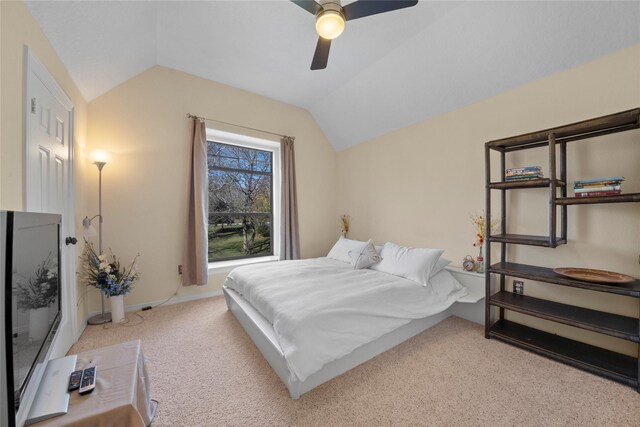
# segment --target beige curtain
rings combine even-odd
[[[187,197],[187,216],[184,246],[182,279],[185,286],[192,285],[205,285],[208,281],[208,235],[207,231],[208,219],[208,175],[206,130],[204,121],[195,117],[194,122],[192,143],[188,162]]]
[[[299,245],[298,218],[297,207],[297,198],[295,172],[294,137],[282,137],[281,142],[282,172],[282,182],[281,237],[281,258],[289,260],[300,258]]]

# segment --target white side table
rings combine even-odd
[[[72,392],[68,411],[65,415],[43,421],[32,425],[37,427],[64,426],[73,426],[120,427],[124,426],[139,427],[145,427],[150,424],[157,410],[157,402],[150,400],[150,383],[144,362],[140,341],[138,340],[77,354],[76,370],[83,369],[90,366],[97,366],[97,377],[96,388],[92,393],[82,396],[76,391]]]

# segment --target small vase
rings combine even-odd
[[[49,307],[44,307],[36,309],[29,309],[29,339],[36,341],[42,341],[45,337],[49,328],[48,315]]]
[[[480,246],[479,254],[476,260],[476,269],[477,273],[484,273],[484,263],[483,250],[483,246]]]
[[[111,312],[112,323],[118,323],[122,322],[125,318],[124,309],[124,300],[123,302],[124,295],[119,295],[115,296],[110,296]]]

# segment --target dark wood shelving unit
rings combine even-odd
[[[499,274],[501,275],[533,280],[553,284],[610,293],[632,297],[640,298],[640,279],[630,283],[612,284],[589,282],[577,280],[555,273],[551,268],[508,262],[501,262],[491,265],[488,269],[489,273]]]
[[[572,326],[605,334],[634,342],[640,344],[640,324],[637,318],[628,317],[614,314],[555,302],[533,297],[506,292],[497,292],[491,296],[491,305],[500,307],[525,314],[554,321]]]
[[[545,146],[549,145],[549,135],[553,133],[555,142],[562,143],[595,137],[640,128],[640,123],[638,119],[640,111],[640,107],[622,112],[583,121],[563,126],[492,141],[486,144],[488,148],[499,151],[514,151],[517,149],[526,149]]]
[[[485,274],[485,338],[494,338],[631,386],[640,391],[640,345],[637,357],[632,357],[526,326],[505,319],[505,310],[512,311],[615,337],[640,344],[640,311],[637,317],[630,317],[512,293],[506,291],[506,277],[517,277],[551,284],[620,295],[640,299],[640,280],[622,284],[595,283],[577,280],[555,273],[551,268],[508,262],[506,258],[507,244],[515,244],[554,248],[567,242],[567,210],[569,205],[577,205],[640,202],[640,193],[592,197],[569,197],[567,193],[567,158],[566,143],[640,128],[640,108],[563,126],[488,142],[485,145],[485,159],[486,217],[491,218],[491,190],[498,190],[501,196],[500,221],[502,234],[492,235],[488,225],[486,231],[487,251],[485,261],[488,267]],[[506,194],[508,190],[542,188],[548,189],[548,235],[523,235],[507,233],[507,217]],[[506,153],[547,146],[549,177],[523,181],[505,181]],[[500,181],[491,181],[491,150],[500,153]],[[500,261],[491,265],[491,243],[500,243]],[[491,275],[499,276],[499,290],[493,294]],[[494,322],[492,307],[497,307],[498,320]]]
[[[573,340],[525,326],[505,319],[501,319],[489,328],[489,336],[539,354],[625,384],[638,389],[638,360],[632,357]]]
[[[559,205],[594,204],[607,203],[617,203],[640,202],[640,193],[630,193],[628,194],[624,194],[605,196],[583,197],[564,197],[556,199],[556,203]]]
[[[567,243],[565,239],[556,239],[554,243],[549,236],[520,235],[518,234],[497,234],[489,237],[487,240],[492,242],[516,244],[547,247],[554,247],[558,245]]]
[[[548,188],[550,183],[550,179],[546,178],[541,179],[536,179],[516,181],[493,182],[488,185],[492,189],[513,189],[536,188]],[[556,183],[557,186],[565,186],[564,182],[557,180]]]

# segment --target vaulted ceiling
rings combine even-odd
[[[161,65],[243,89],[305,108],[311,113],[335,148],[341,150],[383,134],[497,94],[531,81],[589,61],[640,42],[640,2],[578,1],[556,2],[436,2],[422,0],[414,7],[347,22],[345,32],[332,43],[328,66],[325,70],[309,70],[317,39],[312,15],[289,1],[236,1],[27,1],[28,6],[86,99],[93,99],[154,65]]]

